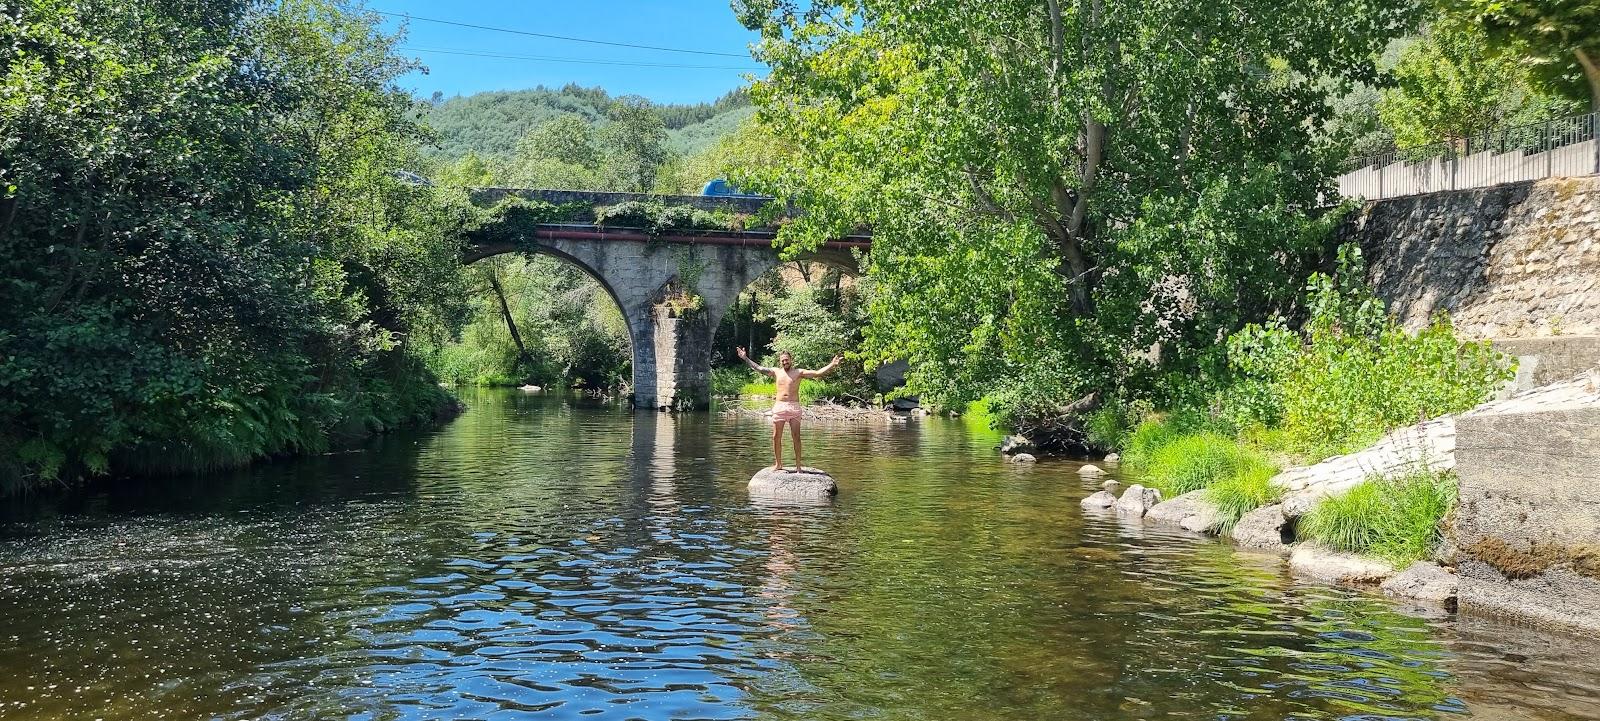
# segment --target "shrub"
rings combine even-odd
[[[760,383],[756,374],[748,368],[740,366],[729,366],[711,369],[711,384],[713,396],[733,396],[743,394],[743,389],[748,385]]]
[[[1458,341],[1447,317],[1442,316],[1417,334],[1406,333],[1362,282],[1360,253],[1349,245],[1340,251],[1340,271],[1336,276],[1314,275],[1309,283],[1307,303],[1312,315],[1299,335],[1280,322],[1247,327],[1229,338],[1228,353],[1233,382],[1218,404],[1223,414],[1242,427],[1279,426],[1284,449],[1310,459],[1348,452],[1373,441],[1384,432],[1425,419],[1466,410],[1483,401],[1515,372],[1512,362],[1483,343]]]
[[[1441,522],[1454,504],[1457,496],[1457,481],[1453,472],[1437,472],[1423,469],[1396,477],[1376,477],[1363,482],[1341,495],[1325,499],[1301,520],[1298,527],[1302,536],[1337,550],[1373,555],[1401,566],[1427,557],[1441,540]]]

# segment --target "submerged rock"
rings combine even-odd
[[[1145,516],[1149,520],[1159,523],[1178,526],[1193,532],[1215,535],[1221,527],[1223,520],[1216,506],[1207,500],[1204,491],[1197,490],[1160,503],[1151,508]]]
[[[1135,484],[1128,487],[1116,504],[1117,513],[1138,518],[1142,518],[1150,509],[1161,502],[1161,494],[1159,490],[1152,488],[1147,488],[1139,484]]]
[[[1109,491],[1103,490],[1095,493],[1083,499],[1079,504],[1086,509],[1093,509],[1097,510],[1109,508],[1117,504],[1118,500],[1116,496]]]
[[[1431,561],[1418,561],[1380,585],[1382,592],[1388,596],[1411,599],[1448,606],[1454,606],[1457,598],[1458,578],[1454,573]]]
[[[1334,551],[1314,544],[1300,544],[1295,547],[1289,559],[1290,570],[1298,574],[1316,579],[1351,585],[1368,585],[1379,584],[1393,576],[1396,571],[1391,565],[1378,559]]]
[[[1102,489],[1109,491],[1114,491],[1121,487],[1121,482],[1114,479],[1108,479],[1101,484]]]
[[[1118,463],[1120,460],[1120,455],[1114,452],[1108,454],[1103,457],[1103,462],[1110,463]]]
[[[1282,504],[1272,504],[1258,508],[1244,514],[1235,525],[1230,534],[1236,544],[1245,548],[1273,551],[1283,553],[1289,550],[1288,544],[1293,541],[1289,520],[1284,513]]]
[[[1019,453],[1010,457],[1010,462],[1020,464],[1028,464],[1037,462],[1037,458],[1029,453]]]
[[[1084,464],[1078,468],[1077,473],[1083,477],[1096,477],[1105,475],[1105,471],[1097,466],[1090,464]]]
[[[813,467],[775,469],[767,467],[756,473],[751,479],[748,485],[750,495],[774,498],[818,499],[831,497],[837,493],[837,484],[834,478],[825,472]]]
[[[528,384],[528,385],[519,386],[519,390],[526,392],[537,392],[541,390],[541,387],[536,385]]]

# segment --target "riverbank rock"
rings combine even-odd
[[[1396,571],[1391,565],[1380,560],[1331,550],[1318,545],[1305,543],[1295,546],[1289,560],[1290,570],[1299,575],[1315,579],[1349,585],[1372,585],[1381,583],[1394,575]]]
[[[1157,523],[1177,526],[1196,533],[1215,535],[1222,525],[1223,520],[1216,506],[1207,500],[1203,491],[1193,491],[1168,500],[1161,502],[1150,508],[1144,518]]]
[[[1230,534],[1237,546],[1251,549],[1285,553],[1289,551],[1289,544],[1294,540],[1289,519],[1284,515],[1282,504],[1272,504],[1255,509],[1244,514],[1235,525]]]
[[[813,499],[827,499],[837,494],[837,484],[834,478],[825,472],[813,467],[775,469],[767,467],[756,473],[751,479],[748,485],[750,495],[771,498]]]
[[[1037,462],[1037,458],[1031,454],[1027,453],[1018,453],[1010,457],[1010,462],[1017,464],[1029,464]]]
[[[1458,579],[1456,575],[1438,564],[1428,561],[1418,561],[1381,584],[1380,588],[1385,595],[1443,605],[1449,607],[1455,605],[1457,597]]]
[[[1102,469],[1092,464],[1084,464],[1078,468],[1077,473],[1081,476],[1087,478],[1091,478],[1103,476],[1106,472]]]
[[[1117,504],[1118,500],[1117,496],[1106,490],[1101,490],[1083,499],[1080,504],[1084,509],[1093,510],[1103,510],[1111,507]]]
[[[1027,437],[1019,435],[1007,435],[998,448],[1002,454],[1011,455],[1031,452],[1037,450],[1034,444]]]
[[[1116,504],[1115,508],[1119,514],[1141,518],[1147,513],[1149,509],[1162,501],[1159,489],[1147,488],[1139,484],[1135,484],[1128,487]]]
[[[1446,417],[1396,430],[1386,435],[1373,445],[1354,453],[1331,457],[1313,465],[1291,468],[1274,477],[1270,483],[1286,490],[1283,502],[1285,515],[1293,519],[1303,515],[1324,498],[1341,494],[1370,477],[1399,475],[1423,466],[1437,472],[1454,468],[1456,440],[1454,417]]]
[[[519,390],[526,392],[537,392],[541,390],[540,386],[530,384],[528,385],[519,386]]]

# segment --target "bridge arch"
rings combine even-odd
[[[690,409],[709,406],[712,345],[719,322],[744,289],[783,261],[773,246],[773,233],[761,231],[689,231],[676,235],[582,223],[535,222],[523,224],[509,223],[476,235],[462,251],[463,263],[510,252],[545,254],[565,260],[597,280],[619,307],[628,327],[632,357],[633,404],[639,408]],[[697,207],[735,202],[734,210],[755,211],[771,199],[631,196],[612,194],[485,189],[474,198],[490,201],[510,195],[547,202],[611,202],[639,199],[680,202]],[[837,266],[858,275],[855,251],[870,244],[864,237],[830,243],[801,258]]]

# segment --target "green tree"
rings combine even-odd
[[[393,82],[415,67],[394,53],[395,38],[377,31],[377,18],[319,0],[125,3],[100,0],[36,0],[0,9],[0,261],[0,486],[13,487],[116,471],[182,470],[243,463],[260,456],[320,448],[332,438],[362,433],[431,414],[446,399],[409,351],[413,333],[459,322],[461,290],[456,227],[463,198],[449,191],[405,183],[396,171],[419,167],[418,146],[428,135],[416,121],[414,101]]]
[[[803,246],[870,223],[875,237],[870,269],[877,283],[868,346],[875,358],[910,357],[914,390],[957,402],[1002,387],[1025,388],[1052,409],[1092,388],[1133,386],[1173,394],[1214,351],[1218,335],[1289,302],[1321,228],[1308,209],[1318,207],[1336,153],[1318,144],[1330,97],[1357,80],[1376,81],[1372,57],[1415,19],[1410,8],[1376,0],[1297,0],[1269,3],[1158,2],[909,2],[902,0],[837,3],[749,0],[735,4],[744,23],[764,34],[759,52],[773,72],[750,91],[762,121],[796,147],[791,162],[738,179],[743,186],[793,198],[807,212],[784,228],[783,240]]]
[[[1600,4],[1589,0],[1443,0],[1442,4],[1446,12],[1482,29],[1495,46],[1528,65],[1534,78],[1552,91],[1579,101],[1587,101],[1593,111],[1600,112]]]
[[[597,139],[600,150],[602,180],[608,190],[631,192],[645,192],[654,187],[657,169],[667,158],[667,133],[661,118],[644,98],[626,97],[614,102],[608,112],[609,122],[598,130]]]
[[[1569,102],[1536,91],[1530,82],[1527,65],[1507,54],[1494,52],[1484,31],[1480,27],[1444,22],[1435,24],[1423,36],[1406,47],[1394,69],[1395,87],[1384,92],[1378,107],[1381,119],[1393,132],[1399,146],[1415,146],[1441,142],[1459,143],[1467,138],[1493,128],[1535,122],[1575,110]]]

